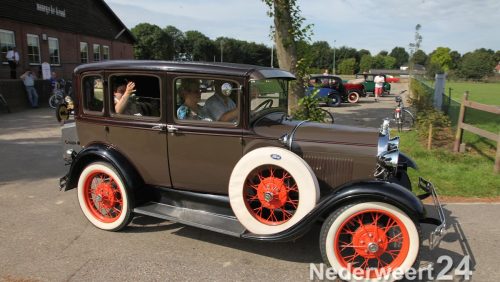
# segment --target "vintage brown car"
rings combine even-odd
[[[284,70],[249,65],[150,61],[110,61],[79,66],[74,73],[75,104],[74,119],[62,128],[65,157],[70,164],[68,174],[61,178],[60,187],[64,191],[76,188],[80,206],[86,218],[99,229],[114,231],[124,228],[136,213],[178,222],[245,239],[268,241],[292,240],[308,232],[313,224],[319,222],[323,223],[319,244],[324,261],[338,271],[354,272],[363,277],[377,277],[373,270],[387,270],[389,275],[397,269],[406,271],[417,264],[422,241],[420,223],[439,225],[431,235],[432,246],[445,228],[444,215],[433,186],[422,178],[418,185],[426,192],[419,197],[414,196],[406,170],[417,166],[412,160],[399,151],[399,137],[390,138],[388,120],[384,121],[380,129],[367,129],[295,120],[287,117],[289,84],[295,77]],[[134,94],[129,96],[126,110],[117,112],[119,86],[135,83]],[[428,218],[421,199],[432,195],[440,219]],[[202,85],[214,85],[201,93]]]

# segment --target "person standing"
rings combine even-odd
[[[16,70],[17,66],[19,63],[19,54],[17,51],[16,47],[15,46],[10,48],[9,49],[6,55],[6,58],[8,62],[10,69],[10,75],[12,79],[16,79],[17,78],[17,74]]]
[[[38,108],[38,94],[34,86],[36,77],[33,73],[32,71],[26,71],[20,78],[22,79],[26,89],[28,97],[30,103],[32,108]]]
[[[378,97],[381,97],[383,92],[383,88],[385,80],[383,75],[379,74],[374,78],[375,88],[375,94],[374,92],[375,97],[375,101],[378,101]]]

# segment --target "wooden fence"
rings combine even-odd
[[[462,143],[463,131],[466,130],[473,133],[478,135],[492,140],[497,142],[497,148],[495,160],[495,164],[494,169],[495,173],[500,173],[500,132],[497,134],[481,129],[466,123],[464,123],[465,112],[465,108],[467,107],[491,113],[499,115],[500,113],[500,107],[482,104],[468,100],[469,91],[466,91],[463,98],[460,109],[459,117],[457,127],[457,131],[453,150],[456,152],[460,152],[460,144]]]

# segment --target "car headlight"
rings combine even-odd
[[[379,137],[377,155],[378,164],[383,168],[395,174],[398,166],[399,156],[399,148],[400,138],[398,137],[391,138],[389,130],[389,119],[385,119],[382,125],[379,133]]]

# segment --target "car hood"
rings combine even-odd
[[[290,135],[297,126],[297,128],[293,137],[293,142],[311,142],[350,145],[368,147],[373,147],[375,151],[378,143],[379,131],[375,128],[362,128],[342,125],[311,122],[305,122],[285,119],[283,113],[272,113],[260,119],[255,122],[253,128],[256,134],[263,137],[272,138],[279,138],[287,133]]]

